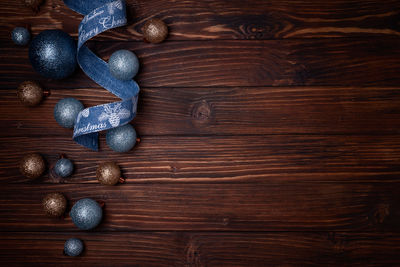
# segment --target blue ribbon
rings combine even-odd
[[[111,75],[107,63],[95,55],[84,43],[98,34],[110,29],[125,25],[127,24],[125,2],[121,0],[64,0],[64,3],[71,9],[85,16],[80,24],[77,51],[77,59],[80,66],[85,73],[94,81],[118,97],[122,99],[122,101],[87,108],[80,112],[76,118],[73,135],[73,139],[78,143],[93,150],[98,150],[98,132],[124,125],[130,122],[136,115],[138,96],[140,90],[138,85],[134,80],[124,81],[118,80]]]

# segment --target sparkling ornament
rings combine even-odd
[[[95,200],[88,198],[84,198],[75,203],[71,210],[70,215],[73,222],[79,229],[86,230],[92,229],[96,227],[100,223],[102,219],[102,214],[103,212],[101,207]]]
[[[21,46],[24,46],[28,44],[30,40],[31,36],[28,30],[28,29],[21,27],[17,27],[13,29],[11,36],[14,43]]]
[[[30,7],[33,11],[37,12],[38,11],[40,6],[44,1],[45,0],[23,0],[23,2],[24,2],[26,6]]]
[[[84,246],[83,242],[80,239],[76,238],[71,238],[67,240],[64,245],[64,253],[69,256],[78,256],[83,252]]]
[[[42,202],[43,207],[46,213],[50,216],[55,217],[59,217],[63,215],[66,209],[67,203],[67,201],[63,194],[59,193],[48,193],[44,198]]]
[[[54,117],[58,124],[65,128],[73,128],[74,126],[75,120],[77,117],[80,111],[82,111],[84,108],[83,104],[78,100],[74,98],[65,98],[61,100],[55,105],[54,112]]]
[[[39,177],[44,173],[46,166],[45,162],[41,155],[40,155],[36,153],[32,153],[27,155],[21,160],[19,169],[22,174],[26,177],[30,179],[35,179]]]
[[[133,52],[126,50],[118,50],[112,54],[108,62],[109,69],[111,74],[116,78],[120,80],[131,80],[137,73],[139,69],[139,61],[137,57]]]
[[[70,76],[75,70],[77,64],[76,53],[77,46],[74,40],[66,33],[60,30],[45,30],[33,39],[29,48],[29,58],[33,67],[37,72],[46,77],[56,79],[61,79]]]
[[[17,90],[17,94],[20,100],[24,105],[31,106],[35,106],[39,104],[42,100],[44,95],[45,96],[51,95],[49,91],[43,91],[42,87],[37,83],[33,81],[25,81],[18,86]]]
[[[118,183],[119,182],[123,183],[125,180],[121,177],[121,173],[120,168],[116,163],[112,162],[107,162],[100,164],[96,172],[96,176],[99,182],[104,185],[114,185]]]
[[[117,152],[126,152],[132,149],[136,143],[137,139],[136,141],[137,135],[135,129],[130,124],[126,124],[126,125],[121,126],[108,130],[106,136],[106,142],[109,147],[113,150]]]
[[[142,30],[144,38],[147,42],[154,43],[159,43],[163,41],[164,41],[168,34],[168,27],[162,20],[154,18],[149,20],[148,20],[143,27]]]
[[[62,158],[58,160],[54,167],[54,171],[56,174],[57,175],[63,178],[67,177],[71,175],[74,169],[74,167],[72,161],[66,158],[62,157]]]

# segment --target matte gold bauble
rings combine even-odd
[[[39,104],[42,101],[43,97],[49,95],[48,91],[45,92],[39,84],[33,81],[25,81],[18,86],[17,90],[17,94],[20,100],[24,105],[31,106],[35,106]]]
[[[46,166],[45,162],[42,156],[37,153],[30,153],[23,157],[23,158],[20,163],[20,170],[21,174],[30,179],[35,179],[39,177],[44,173]]]
[[[99,182],[104,185],[114,185],[118,183],[119,182],[123,182],[123,180],[121,177],[121,173],[120,168],[116,163],[112,162],[107,162],[100,164],[96,172],[96,176]]]
[[[162,20],[154,18],[149,20],[145,23],[145,24],[142,29],[144,39],[149,42],[152,43],[159,43],[163,41],[164,41],[168,34],[168,27]]]
[[[48,193],[44,198],[42,202],[43,208],[47,215],[54,217],[59,217],[63,215],[66,209],[67,203],[67,201],[63,194],[59,193]]]

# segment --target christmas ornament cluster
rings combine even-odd
[[[75,72],[78,64],[77,57],[77,46],[75,40],[68,34],[60,30],[44,30],[31,40],[31,35],[28,29],[23,27],[15,27],[11,33],[11,39],[16,45],[25,46],[30,43],[28,56],[34,70],[44,77],[58,80],[67,78]],[[29,153],[22,158],[19,165],[20,173],[30,180],[38,179],[46,173],[46,169],[49,169],[49,175],[59,179],[68,179],[74,172],[74,163],[64,155],[60,155],[59,159],[48,168],[46,161],[40,153]],[[72,207],[69,214],[74,225],[82,230],[90,230],[95,228],[102,222],[104,202],[89,198],[84,198],[77,201]],[[116,50],[108,60],[109,73],[115,78],[122,81],[132,80],[137,74],[139,70],[139,60],[133,52],[128,50]],[[85,116],[85,107],[80,101],[72,97],[67,97],[58,101],[53,110],[55,121],[63,128],[74,128],[79,114]],[[135,130],[130,123],[109,129],[106,134],[106,143],[114,152],[129,152],[139,140]],[[24,81],[17,88],[17,95],[21,102],[28,107],[34,107],[40,104],[44,98],[50,96],[50,92],[35,81]],[[68,199],[60,192],[49,192],[42,200],[42,206],[45,213],[48,217],[62,218],[66,215],[68,208]],[[121,175],[120,167],[114,162],[101,162],[96,171],[96,177],[100,184],[110,186],[125,182]],[[156,44],[164,41],[168,34],[168,28],[163,21],[154,18],[147,21],[142,29],[144,41]],[[64,245],[64,254],[70,256],[80,256],[84,250],[84,242],[78,238],[69,238]],[[25,5],[31,8],[34,12],[38,12],[43,0],[24,0]]]

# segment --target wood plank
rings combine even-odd
[[[281,86],[321,85],[328,86],[398,86],[400,79],[397,71],[400,67],[400,38],[349,39],[310,39],[255,41],[188,41],[184,42],[172,41],[159,46],[136,42],[91,42],[92,49],[106,60],[111,53],[119,49],[131,49],[137,54],[141,62],[141,71],[137,78],[139,85],[143,87],[184,87]],[[3,68],[0,72],[0,88],[14,88],[22,81],[32,79],[42,81],[47,81],[34,72],[27,57],[27,48],[17,48],[7,39],[0,50],[0,56],[3,60]],[[47,86],[54,88],[89,88],[97,86],[79,70],[73,77],[60,81],[48,81]]]
[[[400,220],[399,196],[400,182],[384,183],[309,183],[281,182],[264,184],[148,184],[124,185],[109,187],[100,185],[80,184],[82,185],[64,184],[53,185],[33,184],[3,185],[0,197],[0,229],[8,231],[78,231],[69,218],[61,219],[51,219],[45,215],[40,202],[46,193],[57,191],[65,194],[71,205],[81,198],[89,197],[105,202],[105,214],[103,220],[97,231],[136,231],[140,230],[187,231],[203,230],[214,231],[340,231],[372,231],[381,230],[398,232]]]
[[[147,266],[256,266],[263,265],[276,266],[280,265],[289,266],[394,266],[400,264],[400,259],[398,254],[400,237],[397,233],[303,233],[282,232],[278,233],[216,233],[202,232],[198,233],[176,232],[74,233],[67,233],[31,232],[25,233],[11,232],[0,235],[0,261],[4,264],[39,264],[43,266],[65,265],[94,266],[102,265],[106,262],[111,263],[115,266],[130,266],[134,265]],[[84,254],[77,258],[62,255],[63,243],[72,236],[76,236],[84,240],[86,247]]]
[[[0,139],[0,183],[22,183],[28,180],[19,173],[19,161],[27,152],[39,152],[44,156],[49,166],[53,166],[58,159],[59,154],[63,153],[75,163],[75,172],[70,178],[60,179],[47,174],[37,182],[54,183],[98,183],[95,175],[98,164],[104,161],[115,161],[120,165],[127,183],[134,184],[153,182],[174,183],[245,183],[249,182],[266,183],[273,181],[312,182],[310,181],[337,182],[390,182],[397,181],[400,174],[399,163],[400,157],[400,136],[303,136],[280,135],[276,136],[235,136],[178,137],[166,136],[143,137],[141,143],[131,151],[124,154],[113,152],[106,146],[104,138],[101,138],[101,152],[91,151],[73,142],[70,137],[20,137]]]
[[[256,0],[244,2],[240,1],[218,0],[188,1],[128,0],[127,4],[130,17],[128,26],[101,35],[101,39],[132,40],[142,40],[141,29],[148,18],[155,17],[163,19],[170,27],[170,40],[260,39],[335,37],[369,36],[373,37],[390,36],[400,36],[400,30],[398,22],[400,6],[399,2],[395,0],[378,1],[374,0],[350,0],[330,1],[318,0],[298,1],[294,0],[268,1]],[[0,36],[4,39],[15,25],[31,24],[33,34],[38,34],[41,30],[59,28],[75,36],[82,16],[70,10],[59,0],[48,0],[39,13],[36,15],[17,1],[9,0],[1,0],[2,17],[0,19]]]
[[[214,88],[142,88],[140,98],[138,115],[134,122],[136,129],[142,136],[155,135],[226,135],[285,134],[398,134],[400,121],[400,88],[304,87],[280,87]],[[0,122],[5,130],[0,132],[0,136],[70,135],[70,131],[64,129],[57,124],[53,116],[53,110],[56,103],[64,97],[74,97],[82,101],[87,107],[120,100],[102,88],[86,88],[84,89],[64,89],[52,90],[52,95],[38,107],[30,108],[21,105],[16,95],[16,89],[0,90]]]

